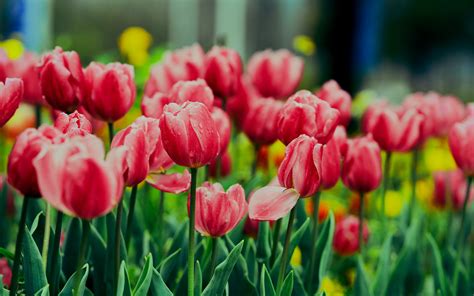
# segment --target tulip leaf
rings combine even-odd
[[[369,287],[369,282],[364,266],[364,264],[360,255],[359,255],[357,259],[357,272],[354,285],[354,289],[353,294],[356,296],[368,296],[373,295],[370,290]]]
[[[45,223],[45,215],[41,210],[35,217],[33,221],[31,226],[30,231],[35,242],[38,247],[38,249],[42,249],[44,235]]]
[[[60,291],[59,296],[85,295],[86,291],[86,284],[89,273],[89,265],[85,264],[78,273],[76,272],[69,278],[61,292]],[[76,280],[77,276],[81,278],[78,289],[78,294],[74,293],[74,291],[76,283]]]
[[[258,295],[257,289],[249,277],[247,262],[242,254],[240,254],[236,265],[234,269],[231,274],[229,281],[229,290],[238,295]],[[234,249],[235,245],[231,239],[227,236],[225,236],[225,240],[227,243],[229,249]]]
[[[34,295],[38,291],[48,284],[44,267],[43,269],[42,258],[40,252],[28,228],[26,228],[25,232],[23,250],[23,266],[25,281],[25,290],[27,295]]]
[[[200,296],[202,291],[202,274],[201,267],[199,261],[196,261],[195,268],[195,277],[194,282],[195,286],[194,291],[195,296]]]
[[[177,249],[174,253],[171,254],[163,260],[160,264],[157,269],[159,269],[160,275],[165,282],[168,282],[169,278],[175,280],[175,275],[177,274],[178,270],[178,265],[180,257],[181,249]]]
[[[291,296],[293,291],[294,273],[294,271],[290,271],[288,275],[286,277],[282,285],[281,291],[279,292],[279,296]]]
[[[224,261],[217,266],[211,279],[208,285],[204,290],[202,294],[204,296],[218,295],[222,295],[231,273],[233,269],[239,258],[244,242],[242,241],[232,250]]]
[[[117,287],[117,291],[116,295],[119,296],[128,296],[132,295],[130,283],[125,261],[122,261],[120,266],[118,282]]]
[[[93,266],[92,273],[94,283],[95,293],[100,295],[104,295],[106,290],[105,283],[104,285],[105,280],[106,268],[107,249],[106,245],[99,232],[94,225],[91,225],[90,242],[90,254],[91,262]]]
[[[8,217],[8,186],[7,182],[2,182],[0,181],[3,185],[0,192],[0,228],[2,231],[2,235],[0,235],[0,246],[7,247],[10,237],[11,227],[11,221]],[[2,288],[0,286],[0,296],[2,292]],[[4,157],[1,154],[0,157]]]
[[[270,244],[271,236],[269,222],[265,221],[259,222],[259,224],[258,233],[256,246],[257,248],[257,261],[261,263],[265,261],[270,258],[271,254],[271,249]]]
[[[248,272],[248,276],[251,282],[255,284],[256,284],[258,275],[258,266],[256,258],[256,247],[253,239],[249,239],[246,244],[246,248],[247,250],[245,255],[247,267]]]
[[[38,291],[33,295],[38,296],[48,296],[50,295],[49,288],[51,286],[47,285],[45,286],[40,290]],[[0,293],[0,296],[2,296],[2,293]],[[1,283],[1,279],[0,281]]]
[[[147,295],[151,282],[153,274],[153,258],[151,254],[148,254],[146,257],[145,265],[140,275],[137,283],[133,291],[133,295],[142,296],[143,296]]]
[[[155,296],[173,296],[173,294],[167,286],[163,280],[163,279],[160,274],[157,270],[153,268],[153,275],[151,284],[150,289],[150,295]]]
[[[441,254],[437,244],[431,234],[427,233],[426,236],[428,242],[431,248],[432,254],[434,260],[433,269],[435,291],[440,291],[442,295],[448,295],[446,287],[446,278],[442,262]]]
[[[14,254],[6,249],[0,247],[0,256],[2,256],[12,261],[14,260]]]
[[[80,219],[72,218],[70,222],[67,232],[64,244],[64,249],[63,247],[64,253],[62,263],[62,270],[66,278],[70,278],[76,270],[76,265],[78,261],[80,243],[81,239],[82,227]]]
[[[386,290],[388,285],[390,272],[390,258],[392,239],[392,235],[389,235],[386,239],[382,247],[382,250],[380,254],[377,269],[376,276],[373,287],[373,295],[385,295]]]
[[[298,272],[293,267],[292,269],[294,277],[293,293],[292,294],[296,296],[303,296],[308,295],[304,287],[304,284],[302,279]]]
[[[262,268],[260,282],[260,296],[275,296],[276,292],[269,272],[265,265],[263,263]]]
[[[455,265],[455,269],[453,281],[455,295],[470,295],[470,284],[468,272],[461,261],[457,261]]]

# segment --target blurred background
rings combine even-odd
[[[375,90],[379,96],[385,96],[395,101],[400,100],[410,91],[418,90],[422,91],[435,90],[445,94],[453,94],[466,101],[472,101],[474,94],[474,6],[473,0],[351,0],[102,0],[0,0],[0,40],[19,38],[27,49],[40,52],[50,49],[55,45],[78,51],[84,63],[97,59],[105,60],[123,59],[118,42],[123,31],[131,27],[141,27],[149,33],[149,37],[138,35],[131,38],[131,47],[150,42],[149,54],[143,59],[159,59],[154,53],[198,42],[207,50],[219,39],[239,51],[245,61],[253,52],[269,48],[289,48],[305,58],[306,64],[303,87],[313,89],[329,79],[336,79],[343,87],[352,93],[369,88]]]

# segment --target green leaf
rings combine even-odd
[[[175,280],[175,275],[177,274],[178,270],[181,249],[177,249],[177,250],[163,260],[160,264],[157,269],[159,269],[160,275],[165,282],[168,282],[169,278]]]
[[[12,261],[14,260],[14,254],[6,249],[4,248],[0,248],[0,255]]]
[[[62,270],[66,278],[70,278],[76,270],[76,265],[78,261],[80,243],[81,239],[82,227],[80,219],[74,218],[70,222],[67,232],[64,244],[63,251],[64,253],[62,263]]]
[[[355,296],[368,296],[373,295],[370,290],[369,287],[369,283],[361,256],[359,255],[357,259],[357,273],[354,285],[354,290],[353,292]]]
[[[378,266],[377,269],[376,276],[373,287],[373,295],[385,295],[389,280],[390,272],[390,259],[392,240],[392,235],[389,235],[386,239],[382,247],[382,250],[379,256]]]
[[[130,283],[125,261],[122,261],[120,266],[118,282],[117,287],[117,296],[128,296],[132,295]]]
[[[146,260],[145,265],[141,273],[137,283],[133,291],[133,295],[142,296],[143,296],[147,295],[151,282],[153,274],[153,259],[151,254],[150,254],[146,256]]]
[[[167,287],[160,274],[157,270],[153,268],[153,275],[151,284],[150,289],[150,295],[155,296],[173,296],[173,294],[168,287]]]
[[[463,264],[459,261],[456,265],[454,278],[456,282],[454,283],[455,291],[455,295],[471,295],[470,286],[469,276],[467,271]]]
[[[41,290],[38,291],[33,295],[38,296],[49,296],[50,294],[49,289],[49,285],[44,286]],[[2,294],[0,291],[0,296],[2,296]]]
[[[248,270],[247,263],[243,254],[239,254],[239,258],[233,271],[232,272],[228,282],[229,290],[232,291],[232,294],[249,296],[258,295],[258,291],[254,284],[249,278],[249,274]],[[225,240],[229,249],[234,249],[235,245],[231,239],[227,236],[225,236]],[[244,243],[244,248],[248,250],[249,241],[246,242],[248,243]],[[253,264],[258,264],[255,260]],[[243,250],[244,255],[246,250]],[[228,252],[224,255],[227,256]]]
[[[25,281],[25,290],[27,295],[34,295],[38,291],[48,284],[46,278],[45,269],[42,264],[42,258],[37,246],[28,228],[26,228],[25,233],[23,249],[23,266]]]
[[[95,293],[99,295],[103,295],[106,294],[106,287],[105,283],[106,277],[105,278],[106,273],[107,255],[107,248],[105,242],[101,236],[99,232],[94,225],[91,225],[90,242],[90,257],[93,268],[92,271],[91,270],[94,283]]]
[[[270,244],[271,236],[269,222],[265,221],[261,221],[263,222],[259,222],[259,227],[256,246],[257,250],[257,261],[259,262],[263,262],[270,258],[271,254],[271,249]]]
[[[298,296],[304,296],[308,295],[304,287],[304,284],[302,279],[298,272],[293,268],[294,276],[294,282],[293,291],[293,295]]]
[[[246,244],[247,248],[246,255],[243,257],[247,259],[246,260],[248,275],[249,278],[252,283],[256,284],[258,275],[258,266],[256,258],[256,247],[253,239],[249,239]]]
[[[276,292],[273,284],[272,279],[268,270],[264,264],[262,267],[260,283],[260,296],[275,296]]]
[[[432,255],[434,260],[433,269],[434,283],[435,287],[435,291],[440,291],[442,295],[448,295],[446,287],[446,278],[442,262],[441,254],[437,244],[431,234],[426,233],[426,237],[431,247]]]
[[[318,237],[317,244],[316,266],[319,266],[318,275],[316,282],[316,291],[318,290],[324,276],[325,276],[332,254],[332,245],[334,233],[335,223],[334,216],[331,210],[328,218],[324,224],[321,232]]]
[[[200,296],[202,291],[202,273],[199,261],[196,261],[195,268],[195,277],[194,281],[195,289],[195,296]]]
[[[238,259],[242,249],[243,245],[243,240],[231,251],[226,259],[216,267],[216,268],[210,282],[201,295],[205,296],[218,295],[222,295],[231,273]]]
[[[71,276],[62,290],[59,294],[59,296],[69,296],[84,295],[86,290],[86,284],[89,273],[89,265],[85,264],[79,272],[79,273],[76,272]],[[78,294],[75,294],[74,291],[75,286],[77,277],[81,277],[80,283],[78,289]]]
[[[294,276],[294,272],[292,271],[290,271],[290,272],[286,277],[284,281],[280,293],[279,291],[279,296],[288,296],[292,295],[293,289]]]

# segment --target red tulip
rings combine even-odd
[[[113,122],[123,117],[130,109],[134,102],[136,94],[136,90],[134,82],[134,71],[132,66],[118,63],[113,63],[105,65],[93,62],[85,69],[86,84],[87,86],[87,94],[84,100],[84,107],[93,117],[108,122]]]
[[[250,59],[248,63],[248,72],[252,82],[263,97],[273,97],[277,98],[286,97],[293,93],[301,80],[303,74],[304,64],[302,59],[294,55],[289,51],[285,49],[275,51],[269,50],[255,53]]]
[[[23,83],[21,79],[11,78],[7,78],[4,85],[4,83],[0,81],[0,127],[2,127],[14,114],[18,108],[21,101],[23,97]]]
[[[173,103],[167,105],[160,120],[160,126],[164,148],[173,161],[180,165],[193,168],[197,168],[208,164],[216,158],[219,152],[220,144],[219,135],[215,124],[207,107],[201,103],[188,101],[181,105]]]
[[[221,159],[220,168],[220,175],[221,177],[225,177],[229,175],[232,169],[232,161],[228,151],[225,151],[222,155]],[[210,176],[215,178],[217,175],[217,159],[209,164],[209,174]]]
[[[126,152],[126,147],[112,149],[104,160],[105,154],[103,144],[98,138],[92,135],[87,135],[82,137],[78,136],[70,138],[61,143],[50,146],[33,161],[35,167],[38,174],[38,183],[43,197],[56,209],[66,214],[84,219],[91,219],[102,216],[110,212],[120,200],[123,188],[124,157]]]
[[[359,249],[359,240],[358,233],[359,223],[360,223],[358,218],[354,216],[346,216],[341,222],[337,223],[336,228],[334,234],[333,244],[333,248],[337,253],[341,255],[348,256],[355,254]],[[369,231],[368,226],[364,222],[363,227],[362,235],[364,242],[367,242],[369,237]]]
[[[163,113],[164,107],[171,102],[171,100],[168,95],[166,95],[162,93],[156,92],[153,96],[149,97],[145,95],[142,100],[141,107],[142,114],[148,117],[159,119]]]
[[[285,104],[278,118],[278,137],[283,143],[288,144],[294,139],[303,134],[314,137],[322,144],[326,143],[331,137],[339,122],[339,112],[335,109],[330,107],[328,103],[319,99],[310,92],[306,90],[302,90],[291,96]]]
[[[231,97],[227,98],[226,111],[231,117],[238,128],[242,128],[246,116],[249,111],[251,105],[259,98],[259,94],[257,92],[255,88],[250,81],[249,76],[242,76],[239,80],[237,91],[235,95]]]
[[[48,103],[55,109],[65,112],[73,112],[81,103],[84,96],[85,84],[84,75],[79,56],[76,51],[64,52],[61,48],[57,47],[51,52],[47,53],[43,56],[39,66],[40,82],[43,95]]]
[[[474,103],[468,103],[466,109],[466,113],[467,117],[474,117]]]
[[[348,147],[346,155],[343,162],[342,175],[342,180],[344,184],[352,190],[358,192],[369,192],[377,188],[380,183],[382,175],[380,149],[376,142],[369,136],[348,140]]]
[[[6,78],[9,77],[15,77],[14,72],[15,74],[15,65],[14,61],[9,58],[3,48],[0,48],[0,82],[5,82]]]
[[[436,127],[435,135],[442,137],[447,136],[450,130],[453,125],[464,120],[466,116],[466,109],[463,103],[457,98],[453,96],[443,96],[439,98],[438,106],[439,110],[440,117]]]
[[[260,221],[252,219],[251,220],[248,216],[244,224],[244,228],[243,230],[244,234],[255,239],[256,239],[258,235],[259,225]]]
[[[276,130],[278,117],[283,107],[283,103],[270,98],[261,98],[251,105],[244,121],[243,128],[244,133],[249,137],[252,142],[259,145],[270,145],[278,139],[277,128]]]
[[[347,135],[345,127],[341,126],[336,127],[332,139],[333,140],[337,143],[338,148],[341,155],[341,158],[344,158],[347,152]]]
[[[34,197],[39,197],[41,194],[38,185],[37,174],[32,161],[37,157],[39,153],[54,142],[57,138],[63,136],[60,132],[54,128],[49,126],[43,126],[38,129],[29,128],[27,129],[19,135],[14,146],[13,147],[8,160],[8,182],[25,196]]]
[[[150,97],[154,96],[155,93],[160,92],[165,93],[169,92],[174,84],[179,81],[185,81],[198,79],[203,77],[204,69],[205,54],[200,45],[196,44],[189,47],[186,47],[167,53],[161,62],[155,65],[151,70],[149,79],[146,83],[144,92],[145,96]]]
[[[221,184],[217,183],[211,184],[206,182],[200,187],[196,189],[196,208],[195,229],[203,235],[214,237],[219,237],[225,235],[237,225],[247,213],[248,207],[245,197],[244,189],[238,183],[232,186],[225,192]]]
[[[434,189],[434,197],[433,201],[436,206],[443,208],[449,204],[453,209],[457,210],[461,210],[463,205],[467,187],[467,183],[464,175],[461,170],[456,170],[454,171],[439,171],[434,173],[433,176],[435,188]],[[469,199],[470,201],[474,200],[474,192],[471,192]]]
[[[211,115],[216,126],[219,134],[220,142],[220,147],[219,154],[221,155],[226,151],[230,141],[231,133],[231,124],[229,116],[221,109],[217,107],[213,107]]]
[[[380,113],[380,110],[384,110],[386,108],[390,108],[390,105],[388,101],[384,99],[380,99],[382,100],[377,100],[368,106],[365,111],[362,117],[361,124],[361,128],[362,132],[366,134],[369,133],[372,128],[373,128],[374,122],[378,117],[378,113]]]
[[[43,104],[45,103],[41,89],[40,81],[39,76],[39,71],[37,67],[38,61],[38,57],[34,54],[30,52],[25,52],[20,58],[14,61],[13,73],[10,73],[9,77],[14,77],[22,79],[24,84],[24,90],[23,101],[30,104],[37,105]]]
[[[321,147],[322,151],[321,176],[321,185],[323,189],[329,189],[335,186],[340,177],[341,169],[341,165],[342,157],[339,146],[338,139],[333,137],[333,138]]]
[[[84,136],[84,135],[92,133],[92,126],[91,122],[87,119],[85,115],[82,114],[77,111],[75,111],[69,115],[63,112],[59,112],[56,118],[53,126],[63,133],[72,136],[79,135]]]
[[[319,98],[329,103],[331,107],[337,109],[340,114],[340,124],[346,126],[348,125],[351,118],[351,97],[349,93],[340,88],[339,84],[335,80],[330,80],[325,83],[316,93]]]
[[[0,287],[2,289],[4,288],[1,286],[4,286],[9,287],[11,282],[12,274],[12,272],[10,267],[8,264],[8,260],[5,258],[0,258],[0,275],[3,277],[2,284]]]
[[[205,71],[204,78],[213,91],[215,95],[222,98],[226,98],[235,95],[237,91],[240,77],[242,73],[242,66],[240,56],[234,49],[215,46],[206,54]]]
[[[474,176],[474,118],[469,118],[464,121],[460,123],[455,124],[452,128],[449,134],[448,139],[451,152],[456,162],[458,167],[463,171],[465,175],[470,176]]]
[[[213,107],[214,100],[214,96],[212,91],[207,85],[205,81],[201,79],[191,81],[180,81],[175,84],[170,91],[169,96],[171,101],[177,104],[181,104],[187,101],[200,102],[204,104],[211,111]]]

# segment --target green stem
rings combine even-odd
[[[56,217],[56,223],[55,227],[53,247],[51,263],[51,275],[47,278],[51,278],[52,284],[50,289],[51,295],[57,295],[57,289],[59,278],[59,269],[58,259],[60,256],[59,252],[60,246],[62,226],[63,214],[62,212],[58,211]]]
[[[115,295],[118,287],[118,280],[120,267],[121,249],[120,247],[121,243],[122,232],[121,230],[123,206],[123,197],[119,202],[117,209],[116,222],[115,228],[114,247],[114,273],[115,271],[114,276],[115,283],[114,281],[115,293],[114,292]]]
[[[312,199],[313,199],[313,224],[311,244],[312,249],[310,263],[309,276],[307,280],[307,290],[312,294],[312,284],[314,283],[313,278],[315,270],[316,261],[317,253],[317,245],[319,217],[319,209],[321,192],[317,191],[314,195]]]
[[[254,178],[256,174],[258,162],[258,153],[260,146],[257,144],[255,144],[254,149],[254,160],[252,164],[251,171],[251,179],[255,179]]]
[[[287,267],[288,256],[290,245],[292,230],[296,212],[296,206],[294,206],[290,213],[286,234],[284,247],[281,261],[279,271],[277,285],[277,294],[279,294],[282,287],[283,282]]]
[[[363,236],[364,208],[364,193],[360,191],[359,196],[360,198],[358,218],[359,218],[358,233],[359,248],[359,252],[363,258]]]
[[[132,187],[132,188],[130,200],[130,205],[127,220],[126,232],[125,236],[125,240],[127,251],[129,246],[131,236],[132,228],[133,221],[137,195],[137,189],[138,189],[137,185],[136,185]]]
[[[114,129],[113,122],[108,122],[107,124],[108,128],[109,138],[109,144],[111,144],[114,136]]]
[[[35,105],[35,112],[36,126],[37,128],[41,126],[42,121],[41,114],[41,106],[42,105],[39,104]]]
[[[210,237],[212,248],[211,260],[210,267],[209,278],[212,278],[216,265],[217,261],[218,249],[218,237]]]
[[[23,239],[25,231],[25,227],[27,211],[28,207],[29,197],[25,196],[23,202],[20,220],[18,234],[16,241],[14,261],[12,272],[11,284],[10,289],[10,295],[16,295],[18,287],[18,279],[20,263],[23,244]]]
[[[275,262],[277,250],[278,250],[278,244],[280,235],[280,231],[281,227],[282,219],[278,219],[275,224],[273,233],[272,248],[270,260],[270,267],[273,267],[274,262]]]
[[[90,231],[91,226],[90,225],[90,221],[88,220],[83,219],[82,222],[82,235],[81,239],[79,252],[79,256],[76,269],[76,275],[74,289],[74,296],[79,295],[79,287],[81,280],[82,276],[81,271],[85,261],[87,250]]]
[[[42,256],[43,266],[46,271],[47,266],[48,254],[49,245],[50,235],[51,217],[50,219],[51,213],[51,205],[48,203],[46,203],[45,225],[44,232],[43,242],[42,251]]]
[[[417,174],[417,170],[419,154],[419,150],[415,149],[413,152],[412,156],[411,177],[411,185],[412,189],[411,196],[410,204],[409,206],[408,221],[411,221],[416,201],[416,190]]]
[[[463,239],[465,235],[465,223],[467,212],[467,206],[470,195],[471,188],[473,177],[472,178],[471,176],[467,178],[467,185],[465,197],[463,202],[463,206],[461,216],[461,223],[457,238],[458,252],[458,256],[460,257],[463,251],[464,243],[463,244]]]
[[[196,188],[197,168],[191,168],[191,177],[190,200],[190,205],[189,218],[190,220],[189,224],[188,241],[188,296],[193,296],[194,294],[194,252],[195,238],[194,234],[195,222],[195,202]]]
[[[163,243],[158,244],[158,252],[160,255],[160,259],[162,254],[164,254],[163,248],[164,240],[163,234],[164,226],[164,208],[165,196],[164,191],[160,191],[159,205],[158,208],[158,230],[157,228],[158,234],[158,241]]]
[[[388,189],[390,174],[390,170],[391,154],[392,153],[387,151],[384,166],[383,184],[382,193],[381,217],[382,219],[382,228],[384,232],[386,229],[386,224],[387,220],[385,211],[386,197],[386,193]]]
[[[221,171],[222,161],[222,157],[223,156],[219,155],[216,160],[216,168],[215,166],[216,172],[216,181],[219,181],[221,177]]]

